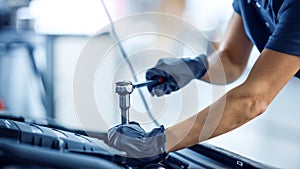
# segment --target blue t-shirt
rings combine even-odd
[[[234,0],[233,5],[234,10],[242,17],[245,31],[247,35],[260,52],[265,48],[280,52],[298,56],[300,57],[300,0]],[[300,79],[300,69],[296,75]]]

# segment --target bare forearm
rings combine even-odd
[[[289,80],[300,69],[300,58],[296,56],[286,54],[266,49],[262,53],[252,69],[246,81],[241,85],[235,88],[219,99],[219,100],[190,118],[167,129],[167,150],[172,151],[187,147],[210,138],[217,136],[232,130],[238,127],[259,115],[263,112]]]
[[[232,62],[229,58],[230,58],[230,54],[225,51],[224,51],[219,50],[214,53],[208,57],[209,68],[206,74],[201,79],[201,80],[214,84],[227,84],[232,82],[236,80],[243,72],[246,65],[238,65]]]
[[[210,106],[201,111],[197,114],[167,129],[167,151],[173,151],[187,147],[222,134],[232,130],[238,127],[252,119],[264,111],[267,105],[254,96],[241,94],[242,87],[237,87],[239,88],[234,89],[225,95],[216,102]]]
[[[226,84],[232,82],[238,78],[242,73],[246,65],[253,45],[246,35],[244,30],[243,23],[241,18],[238,14],[234,14],[231,20],[228,25],[223,41],[218,46],[218,48],[215,53],[208,57],[209,69],[206,75],[201,80],[215,84]]]

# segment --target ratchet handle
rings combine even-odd
[[[156,85],[163,83],[163,79],[164,78],[160,77],[159,78],[155,80],[151,80],[141,83],[136,84],[135,83],[134,88],[138,88],[151,85],[155,86]]]

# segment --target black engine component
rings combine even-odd
[[[48,127],[47,124],[37,124],[37,122],[26,122],[25,118],[4,115],[0,117],[0,168],[5,168],[9,167],[16,168],[132,168],[123,156],[127,154],[108,146],[104,141],[106,133],[85,132],[83,131],[68,129],[57,124],[50,123]],[[174,169],[201,168],[272,168],[262,164],[214,146],[206,144],[199,144],[189,148],[170,153],[168,157],[162,163],[146,164],[142,168],[149,169],[163,168]],[[91,133],[92,137],[87,134]]]

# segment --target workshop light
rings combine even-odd
[[[92,34],[96,33],[99,29],[108,23],[106,16],[99,1],[97,0],[75,0],[34,0],[30,3],[29,7],[32,14],[35,19],[35,30],[37,33],[48,34],[59,34],[57,35],[66,34],[68,35],[73,34]]]

